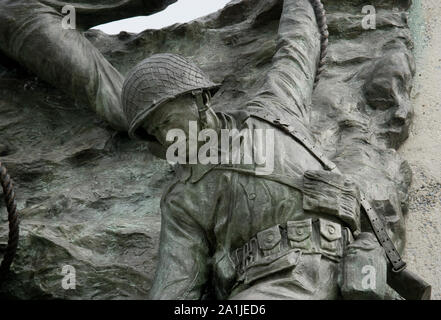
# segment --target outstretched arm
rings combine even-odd
[[[176,2],[178,0],[107,0],[103,1],[91,0],[41,0],[39,1],[55,9],[60,12],[64,5],[71,5],[75,7],[77,16],[77,23],[84,31],[95,26],[123,19],[139,16],[147,16],[163,10],[169,5]]]
[[[141,1],[137,0],[127,0],[121,1],[111,0],[98,4],[96,0],[75,1],[71,0],[0,0],[0,51],[12,58],[34,73],[40,78],[71,95],[75,99],[88,105],[103,119],[117,130],[126,131],[129,126],[120,106],[120,95],[124,78],[83,35],[80,30],[70,29],[63,29],[62,21],[63,17],[61,9],[66,5],[73,5],[78,16],[77,23],[79,28],[86,28],[102,23],[138,14],[150,14],[164,8],[176,0]]]
[[[305,123],[309,120],[308,109],[311,99],[315,77],[320,56],[320,35],[313,7],[309,0],[285,0],[278,33],[277,51],[273,57],[272,66],[266,77],[262,87],[256,96],[248,105],[248,109],[260,109],[271,112],[278,117],[294,117]]]
[[[63,29],[62,22],[63,16],[53,8],[36,1],[15,0],[11,1],[0,2],[0,50],[33,72],[40,78],[71,95],[75,99],[90,106],[100,117],[108,122],[116,129],[124,131],[128,128],[127,122],[120,106],[120,95],[124,78],[78,30],[70,29]]]

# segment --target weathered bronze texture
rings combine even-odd
[[[101,124],[97,128],[92,114],[79,108],[56,113],[61,120],[48,131],[46,123],[53,123],[53,113],[41,108],[48,103],[30,104],[7,88],[4,94],[23,108],[23,112],[4,125],[7,145],[0,145],[0,152],[29,202],[23,213],[44,220],[54,212],[46,227],[26,226],[31,232],[25,235],[14,272],[19,279],[31,273],[46,286],[34,285],[36,294],[64,297],[50,277],[25,267],[28,256],[44,257],[56,272],[55,260],[43,254],[36,238],[48,239],[57,255],[81,268],[90,287],[100,286],[96,293],[86,290],[72,294],[76,297],[115,297],[111,282],[90,275],[99,267],[107,275],[124,282],[128,279],[113,272],[122,266],[136,285],[122,289],[121,296],[156,298],[289,299],[393,298],[397,296],[385,284],[386,256],[380,246],[369,243],[375,231],[361,208],[371,206],[381,221],[379,232],[389,237],[396,248],[395,257],[402,253],[405,241],[404,217],[407,213],[407,193],[411,178],[410,168],[395,151],[407,137],[412,114],[409,95],[415,70],[406,18],[409,1],[326,1],[327,16],[319,0],[244,0],[231,3],[219,13],[191,23],[135,35],[124,33],[111,38],[97,31],[61,30],[60,4],[76,4],[68,1],[18,1],[0,2],[0,50],[42,79],[63,90],[91,109],[115,129],[128,132],[132,115],[124,114],[120,99],[125,74],[140,62],[153,55],[168,52],[182,57],[190,67],[204,75],[206,87],[221,85],[202,120],[200,104],[208,99],[199,92],[173,95],[139,126],[152,136],[151,127],[169,110],[198,121],[200,127],[219,129],[270,129],[275,131],[275,160],[273,173],[256,177],[255,167],[236,165],[184,165],[172,167],[177,179],[164,193],[161,203],[162,218],[159,262],[152,282],[159,218],[153,215],[135,216],[134,212],[159,210],[147,198],[158,199],[158,191],[171,177],[171,167],[146,153],[146,143],[130,141]],[[173,1],[156,1],[141,9],[141,1],[112,2],[98,10],[83,0],[78,8],[80,28],[92,26],[91,16],[99,23],[143,12],[151,13],[164,7]],[[111,187],[90,185],[90,193],[63,191],[77,188],[73,181],[89,186],[88,178],[101,168],[111,177],[114,185],[125,185],[116,196]],[[128,252],[115,250],[110,258],[100,246],[110,233],[126,240],[126,235],[143,235]],[[361,8],[367,4],[379,7],[376,30],[364,30],[361,25]],[[412,281],[419,294],[403,296],[407,298],[427,297],[427,286],[406,271],[400,278],[388,276],[399,291],[399,280]],[[378,269],[378,290],[360,287],[366,262]],[[87,220],[96,232],[83,231],[76,225],[69,229],[51,224],[57,219],[68,226]],[[164,157],[163,136],[149,143],[151,153]],[[28,136],[23,124],[37,126],[44,137],[36,144],[33,132]],[[13,282],[1,292],[19,296],[27,291]],[[125,228],[115,228],[96,218],[107,214]],[[346,259],[346,252],[351,246],[362,253]],[[136,251],[142,243],[149,243],[143,254]],[[45,89],[52,100],[59,93]],[[159,176],[156,183],[149,184],[151,177]],[[39,206],[31,206],[39,198],[43,199]],[[16,76],[7,68],[6,77]],[[9,102],[0,108],[13,109]],[[46,135],[55,141],[45,144]],[[78,240],[65,242],[67,235]],[[25,118],[29,112],[35,112],[35,117]],[[73,176],[66,182],[65,171]],[[341,265],[350,271],[343,275]],[[118,171],[110,164],[118,163]]]

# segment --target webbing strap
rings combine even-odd
[[[372,207],[363,192],[360,192],[361,196],[361,205],[365,212],[376,236],[379,242],[384,249],[389,261],[392,265],[392,270],[395,272],[400,272],[406,268],[406,264],[402,259],[395,246],[387,233],[385,225],[376,212]],[[262,114],[254,114],[250,116],[266,121],[270,123],[289,135],[302,145],[321,163],[326,170],[331,171],[340,172],[335,164],[327,158],[319,148],[303,136],[300,132],[296,131],[294,127],[287,123],[282,122],[279,118],[274,117],[268,113]]]
[[[363,193],[361,193],[361,204],[369,220],[373,230],[379,242],[383,247],[388,258],[393,267],[392,270],[395,272],[400,272],[406,268],[406,263],[402,259],[395,246],[386,231],[386,229],[382,221],[378,215],[367,200]]]
[[[277,127],[289,135],[293,138],[299,143],[304,146],[306,150],[320,162],[326,170],[332,171],[336,169],[336,165],[325,156],[321,150],[301,133],[292,126],[287,123],[281,122],[280,118],[276,118],[268,113],[263,113],[261,114],[251,114],[250,116],[254,117],[267,122]]]

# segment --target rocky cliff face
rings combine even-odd
[[[59,91],[40,81],[5,57],[0,58],[0,158],[7,166],[15,182],[21,218],[21,235],[18,253],[6,282],[0,286],[1,296],[21,298],[112,299],[146,298],[155,270],[160,222],[159,198],[166,184],[173,179],[173,170],[168,164],[153,157],[144,144],[132,141],[124,134],[114,132],[85,107],[76,103]],[[402,251],[405,239],[403,215],[407,214],[407,197],[411,176],[410,168],[395,151],[407,137],[412,114],[409,96],[414,70],[407,16],[409,1],[400,0],[348,1],[329,0],[325,2],[329,20],[330,44],[326,70],[315,92],[312,108],[311,126],[328,154],[344,172],[351,174],[365,189],[384,218],[397,245]],[[247,100],[258,88],[275,51],[277,29],[283,0],[235,0],[217,13],[187,24],[175,25],[162,30],[147,30],[137,35],[125,33],[110,36],[98,31],[87,31],[86,36],[123,75],[139,61],[153,53],[164,52],[179,53],[194,61],[215,81],[223,84],[214,101],[214,107],[220,110],[232,109]],[[64,290],[62,286],[62,269],[67,264],[76,269],[76,290]],[[374,5],[377,16],[375,30],[363,30],[363,5]],[[6,246],[7,230],[5,209],[2,202],[0,233],[1,249]]]

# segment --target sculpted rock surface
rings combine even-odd
[[[0,289],[2,296],[20,298],[117,299],[146,297],[154,274],[160,224],[159,200],[163,189],[173,178],[173,168],[165,162],[155,159],[144,144],[132,141],[124,134],[115,132],[84,106],[73,101],[60,92],[36,78],[5,57],[0,58],[0,156],[15,181],[22,223],[19,250],[8,279]],[[329,0],[325,4],[328,14],[330,42],[326,68],[314,94],[310,123],[327,154],[344,172],[351,175],[365,191],[383,217],[399,250],[403,250],[405,240],[403,216],[407,214],[408,188],[411,181],[411,169],[395,151],[407,137],[413,113],[409,97],[414,70],[410,32],[407,25],[408,0],[347,1]],[[276,49],[276,35],[282,7],[282,0],[234,0],[219,12],[187,24],[176,25],[160,30],[148,30],[136,35],[123,32],[113,37],[96,30],[87,31],[86,36],[123,75],[143,58],[155,53],[168,52],[182,54],[197,64],[216,82],[223,86],[214,98],[214,107],[219,110],[232,110],[248,99],[257,89]],[[373,4],[377,10],[376,30],[364,30],[361,26],[363,5]],[[62,269],[65,264],[76,268],[76,290],[62,289]],[[5,216],[3,212],[0,228],[1,246],[5,248],[7,233]]]

